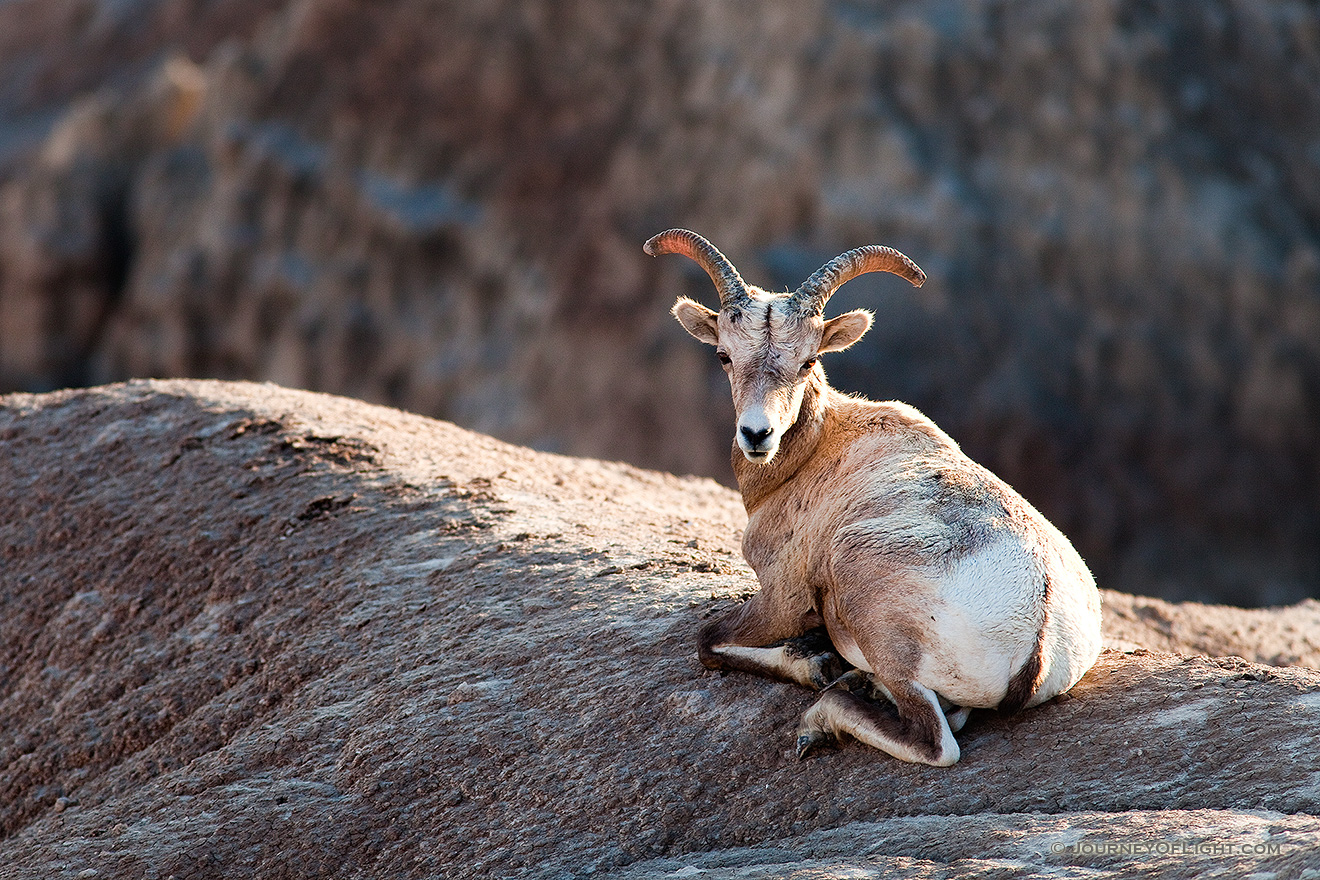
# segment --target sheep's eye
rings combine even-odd
[[[723,351],[717,351],[717,356],[722,365],[728,365],[731,363],[731,359],[727,353]]]
[[[814,367],[818,361],[818,357],[813,356],[804,361],[801,368],[803,372],[807,371]]]

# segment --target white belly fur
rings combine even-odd
[[[1033,652],[1043,615],[1043,592],[1044,574],[1037,560],[1016,540],[1007,538],[959,559],[934,578],[937,592],[930,611],[930,642],[918,669],[917,680],[957,705],[979,708],[995,707],[1003,698],[1011,678]]]
[[[1052,593],[1045,633],[1042,680],[1036,694],[1027,706],[1036,705],[1070,689],[1095,663],[1102,647],[1100,598],[1088,573],[1083,569],[1084,580],[1076,579],[1063,581],[1062,588],[1056,588]]]
[[[959,707],[992,708],[1001,702],[1012,678],[1033,652],[1043,618],[1046,632],[1042,660],[1043,679],[1032,706],[1068,689],[1093,663],[1100,647],[1098,602],[1088,573],[1052,560],[1046,564],[1019,541],[1008,537],[943,567],[923,572],[931,588],[931,599],[924,604],[927,643],[915,679]],[[869,672],[875,672],[854,638],[840,627],[831,627],[830,635],[840,655],[852,665]],[[1045,565],[1050,564],[1051,604],[1047,619],[1044,601]],[[887,609],[875,609],[882,617]]]

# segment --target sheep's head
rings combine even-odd
[[[926,276],[910,259],[890,248],[870,246],[850,251],[829,262],[792,293],[773,294],[746,284],[728,260],[704,238],[687,230],[673,229],[651,238],[644,247],[647,254],[678,253],[693,259],[709,274],[721,298],[719,313],[685,297],[679,299],[671,312],[694,338],[716,347],[717,355],[730,381],[737,418],[736,441],[747,460],[766,464],[773,459],[783,435],[796,421],[808,383],[824,380],[818,356],[850,347],[871,327],[872,315],[862,309],[825,320],[822,309],[837,287],[865,272],[888,271],[901,276],[920,287]]]

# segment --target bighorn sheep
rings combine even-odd
[[[818,356],[850,347],[871,327],[872,314],[858,310],[825,321],[822,308],[838,286],[863,273],[885,270],[921,286],[925,273],[893,248],[861,247],[830,261],[792,293],[774,294],[746,284],[730,262],[702,236],[675,228],[647,241],[646,254],[678,253],[696,261],[714,281],[722,304],[719,313],[681,297],[671,311],[691,336],[714,347],[730,381],[737,419],[732,462],[749,518],[743,540],[743,553],[762,586],[744,605],[700,628],[698,651],[703,665],[784,678],[825,692],[801,719],[796,750],[801,758],[819,743],[844,733],[906,761],[948,766],[960,759],[956,733],[973,707],[1012,712],[1036,705],[1070,689],[1094,663],[1100,650],[1100,601],[1091,573],[1068,540],[1011,487],[967,457],[950,437],[914,407],[898,402],[873,402],[837,392],[828,385]],[[855,669],[836,679],[840,664],[818,631],[822,624],[834,649]],[[867,698],[887,698],[898,714]]]

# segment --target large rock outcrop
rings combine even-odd
[[[736,494],[710,481],[528,451],[430,419],[343,399],[255,384],[172,381],[0,398],[0,806],[0,876],[20,878],[578,877],[1139,876],[1298,876],[1320,842],[1320,760],[1314,750],[1320,671],[1230,659],[1111,649],[1070,695],[1013,718],[976,714],[962,736],[964,760],[947,771],[903,764],[851,743],[801,763],[793,758],[792,728],[812,695],[787,684],[703,670],[691,649],[695,626],[754,588],[735,550],[743,516]],[[1131,620],[1167,619],[1159,647],[1179,649],[1184,632],[1202,632],[1178,606],[1128,599]],[[1283,653],[1262,639],[1257,657]]]
[[[867,279],[848,286],[838,304],[877,308],[882,318],[869,340],[830,365],[841,387],[918,404],[1067,529],[1103,576],[1164,597],[1272,605],[1316,594],[1320,573],[1320,89],[1320,13],[1308,2],[1016,4],[791,0],[757,3],[471,0],[223,0],[216,2],[48,0],[0,5],[0,321],[0,388],[38,390],[157,374],[264,379],[391,403],[539,447],[727,478],[728,406],[713,359],[685,338],[665,314],[676,293],[708,294],[704,278],[642,257],[639,242],[671,224],[705,232],[761,284],[795,284],[835,252],[876,240],[908,250],[932,277],[922,294]]]

